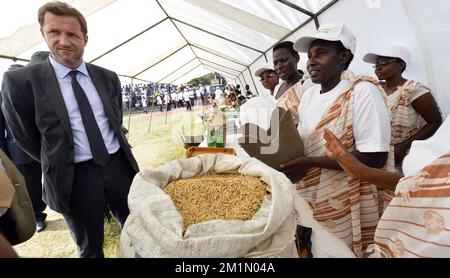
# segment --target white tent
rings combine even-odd
[[[374,47],[382,44],[401,43],[408,46],[412,54],[412,62],[405,73],[406,77],[420,81],[430,86],[445,116],[450,113],[450,94],[445,91],[445,80],[450,74],[450,52],[446,51],[450,41],[450,1],[443,0],[246,0],[69,0],[70,4],[79,9],[88,18],[89,40],[85,53],[85,60],[115,71],[122,76],[144,81],[179,84],[210,72],[217,72],[240,85],[249,84],[257,93],[264,90],[254,75],[257,68],[271,60],[272,47],[279,41],[293,40],[315,31],[319,24],[329,22],[344,22],[354,33],[358,39],[357,54],[350,68],[354,73],[373,75],[373,69],[362,61],[362,56]],[[39,32],[37,20],[37,10],[46,0],[16,0],[0,2],[1,19],[0,32],[0,72],[14,62],[26,64],[32,53],[38,50],[48,50]],[[305,69],[306,58],[303,54],[299,67]]]

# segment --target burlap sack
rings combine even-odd
[[[180,258],[201,257],[297,257],[295,241],[296,217],[294,203],[295,190],[291,182],[282,174],[254,159],[242,159],[235,156],[218,154],[214,155],[201,155],[185,160],[172,161],[158,169],[141,171],[135,178],[131,187],[128,200],[130,214],[123,228],[120,241],[122,257],[176,257]],[[264,201],[262,207],[250,221],[235,221],[215,220],[195,224],[189,227],[183,237],[183,224],[181,216],[169,196],[162,191],[167,184],[176,180],[205,174],[208,173],[237,173],[258,177],[269,185],[271,196]]]

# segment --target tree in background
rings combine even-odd
[[[199,86],[200,84],[205,85],[211,85],[211,81],[217,79],[218,79],[220,84],[225,86],[227,84],[226,79],[219,74],[215,73],[209,73],[211,74],[204,75],[204,76],[193,79],[187,83],[187,85],[192,86]]]

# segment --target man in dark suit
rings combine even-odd
[[[44,175],[43,199],[50,208],[63,214],[78,247],[79,257],[103,257],[104,226],[103,221],[105,200],[116,219],[123,225],[129,213],[127,197],[132,180],[139,169],[122,129],[122,109],[121,86],[117,74],[106,69],[83,62],[83,52],[88,40],[86,20],[79,11],[62,2],[48,2],[39,9],[38,16],[42,34],[51,52],[49,59],[45,62],[5,73],[2,86],[3,103],[2,107],[5,118],[9,124],[18,145],[35,159],[41,162]]]
[[[32,204],[36,222],[36,231],[40,232],[46,228],[46,221],[47,214],[44,213],[46,206],[42,199],[42,172],[40,163],[29,156],[17,146],[10,128],[7,124],[4,119],[3,113],[0,110],[0,147],[13,162],[24,177],[26,185],[30,198]],[[45,61],[48,57],[49,53],[48,51],[41,51],[33,54],[29,65]],[[12,70],[24,67],[18,64],[14,64],[7,70]],[[3,101],[0,95],[0,103]]]

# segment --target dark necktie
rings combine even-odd
[[[84,91],[78,82],[76,78],[78,71],[74,70],[70,72],[71,82],[75,97],[77,101],[81,116],[83,124],[84,125],[94,162],[101,166],[105,166],[109,158],[109,154],[107,150],[102,136],[88,99]]]

